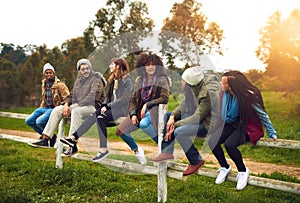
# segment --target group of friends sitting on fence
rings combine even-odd
[[[44,78],[42,82],[42,104],[24,121],[40,135],[40,139],[29,144],[35,147],[53,147],[56,142],[56,131],[62,118],[70,118],[70,128],[68,136],[59,140],[68,146],[63,152],[63,156],[72,156],[78,152],[77,144],[79,139],[96,123],[100,140],[99,151],[93,159],[94,162],[99,162],[109,154],[107,143],[107,128],[110,122],[115,121],[119,118],[126,117],[121,123],[117,124],[116,133],[132,150],[142,165],[147,165],[147,160],[143,148],[138,145],[131,133],[139,129],[145,132],[158,145],[158,105],[163,104],[168,105],[170,93],[170,79],[167,74],[161,57],[154,53],[142,52],[138,57],[135,64],[135,69],[137,76],[133,82],[129,72],[129,68],[125,60],[121,58],[112,58],[109,67],[110,75],[106,80],[102,74],[93,70],[91,62],[85,58],[78,60],[76,68],[78,72],[78,77],[74,83],[73,90],[69,91],[68,87],[55,76],[55,69],[50,63],[46,63],[43,67]],[[183,90],[183,98],[179,105],[171,112],[167,112],[164,116],[164,122],[163,139],[161,145],[161,153],[149,160],[153,162],[162,162],[174,159],[174,144],[176,139],[182,148],[189,162],[187,169],[183,172],[183,176],[188,176],[196,173],[205,162],[194,143],[195,136],[204,136],[208,138],[209,147],[220,165],[219,174],[215,181],[217,185],[225,181],[232,168],[227,162],[221,145],[224,144],[226,151],[235,164],[238,171],[237,176],[237,190],[241,190],[246,186],[250,172],[243,162],[243,158],[238,146],[250,141],[254,146],[260,138],[264,136],[263,125],[265,128],[269,138],[277,139],[277,134],[265,110],[263,99],[259,89],[252,84],[242,72],[234,70],[228,71],[221,75],[212,69],[206,67],[200,60],[200,64],[186,69],[181,76],[181,82]]]

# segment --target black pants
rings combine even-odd
[[[242,155],[238,148],[241,145],[248,141],[249,141],[249,137],[245,133],[245,132],[240,130],[234,126],[230,124],[225,124],[225,125],[222,132],[220,136],[211,136],[209,140],[209,146],[220,165],[222,167],[228,168],[229,166],[225,158],[224,152],[221,146],[223,142],[227,152],[230,157],[234,162],[239,172],[245,172],[246,170],[245,166],[243,162]]]
[[[100,117],[100,109],[98,109],[95,113],[91,114],[77,130],[73,135],[78,139],[80,137],[89,130],[96,121],[97,121],[97,127],[100,140],[100,148],[107,148],[107,131],[106,126],[107,128],[107,123],[115,120],[122,116],[124,116],[121,110],[112,112],[111,110],[107,110],[105,113],[105,115],[101,115]]]

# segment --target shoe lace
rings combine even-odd
[[[226,173],[226,171],[227,169],[223,167],[222,167],[217,170],[217,171],[221,173]]]
[[[238,172],[236,180],[237,179],[238,180],[239,179],[243,179],[243,178],[246,174],[246,172]]]
[[[142,158],[143,157],[142,153],[138,152],[137,151],[135,155],[139,158]]]
[[[100,152],[98,152],[96,156],[96,157],[100,157],[102,153]]]
[[[72,147],[70,147],[63,153],[66,155],[71,155],[72,153]]]

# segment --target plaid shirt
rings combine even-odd
[[[45,82],[45,107],[53,108],[54,106],[52,98],[52,87],[54,83],[54,78],[48,81],[47,79]]]

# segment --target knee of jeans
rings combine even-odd
[[[32,125],[33,123],[33,122],[29,117],[25,119],[25,123],[28,125]]]
[[[149,127],[151,124],[150,122],[150,124],[143,119],[142,119],[139,124],[139,127],[142,129]]]
[[[36,125],[40,127],[42,127],[46,125],[44,121],[42,120],[37,119],[36,121]]]
[[[180,128],[182,127],[179,127],[175,129],[173,135],[174,133],[174,137],[178,137],[177,138],[182,136],[186,133]]]

